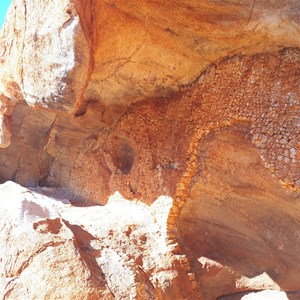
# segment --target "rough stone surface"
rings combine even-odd
[[[2,299],[103,299],[112,299],[104,277],[96,268],[93,273],[89,268],[89,263],[79,247],[75,235],[62,218],[51,199],[32,192],[11,182],[7,182],[0,188],[1,240],[0,259],[0,294]]]
[[[221,60],[205,70],[193,85],[182,89],[181,93],[175,93],[169,98],[156,98],[138,102],[125,111],[114,110],[115,107],[104,109],[97,103],[91,104],[84,115],[78,116],[31,108],[22,102],[17,105],[12,116],[12,126],[13,134],[11,146],[2,150],[0,171],[3,177],[28,186],[40,185],[68,187],[78,196],[102,203],[115,191],[119,191],[128,198],[138,197],[149,203],[162,194],[174,196],[178,185],[188,190],[190,181],[201,168],[197,161],[198,153],[197,147],[208,133],[220,130],[224,126],[230,127],[240,122],[248,124],[249,132],[247,138],[259,152],[261,159],[272,175],[280,181],[282,185],[296,193],[300,186],[299,161],[299,94],[300,50],[290,48],[279,51],[251,56],[235,56]]]
[[[201,1],[197,0],[177,1],[152,1],[142,0],[131,2],[124,0],[120,1],[107,0],[103,1],[94,1],[93,27],[94,31],[93,39],[94,67],[85,95],[86,101],[100,99],[105,103],[114,103],[118,105],[149,97],[167,95],[172,91],[177,90],[180,85],[190,83],[199,75],[202,70],[216,60],[238,52],[245,54],[262,52],[279,46],[298,47],[300,42],[299,2],[295,0],[257,1],[213,1],[209,0]]]
[[[237,53],[246,54],[261,52],[282,47],[298,47],[300,40],[299,4],[297,0],[261,1],[200,1],[196,0],[180,1],[152,1],[140,0],[135,2],[106,0],[102,1],[55,0],[41,3],[36,0],[14,0],[10,8],[6,22],[1,32],[1,44],[0,49],[1,59],[0,78],[1,94],[10,98],[11,102],[24,99],[30,104],[60,110],[76,110],[79,114],[84,112],[88,103],[98,101],[104,105],[126,106],[130,103],[149,97],[167,96],[182,85],[190,83],[197,78],[203,69],[218,59]]]
[[[254,291],[246,293],[238,293],[234,295],[229,295],[222,297],[221,297],[216,300],[271,300],[269,299],[276,300],[295,300],[299,299],[300,293],[298,292],[286,292],[271,290],[268,290],[264,291]]]
[[[11,183],[2,186],[0,195],[1,237],[0,257],[1,291],[4,299],[71,299],[239,299],[253,299],[270,295],[292,299],[300,291],[299,268],[300,126],[300,41],[299,0],[273,1],[161,1],[88,1],[68,0],[58,1],[14,0],[10,8],[7,20],[0,33],[0,176],[2,182],[10,180],[32,189],[28,190]],[[33,282],[40,282],[40,292]],[[58,199],[70,199],[63,204]],[[58,192],[63,188],[67,196]]]
[[[4,26],[1,33],[1,87],[2,93],[13,101],[17,101],[21,97],[25,99],[29,105],[37,105],[60,110],[71,109],[82,93],[86,79],[90,57],[89,44],[84,33],[76,8],[75,4],[69,1],[60,1],[44,2],[42,8],[39,2],[16,0],[12,4],[8,13],[7,21]],[[81,52],[76,51],[80,46]]]
[[[0,185],[1,241],[0,260],[0,294],[3,299],[134,299],[189,299],[189,297],[197,297],[194,292],[186,270],[187,259],[184,255],[175,256],[166,242],[166,220],[173,200],[169,197],[160,197],[149,207],[139,201],[131,202],[126,200],[118,193],[112,196],[106,206],[85,206],[73,199],[73,206],[68,199],[69,195],[57,189],[43,188],[29,190],[11,182]]]
[[[203,286],[204,299],[215,299],[220,295],[233,293],[246,287],[250,290],[265,289],[282,289],[288,291],[299,290],[298,267],[300,263],[298,254],[300,249],[298,230],[300,217],[298,208],[299,194],[295,194],[285,191],[264,167],[257,149],[245,138],[249,133],[245,124],[240,124],[233,128],[225,128],[216,133],[209,134],[205,138],[199,152],[210,160],[201,158],[201,173],[194,177],[189,198],[179,216],[178,227],[181,247],[190,254],[192,265]]]

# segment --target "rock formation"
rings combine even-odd
[[[0,292],[3,299],[143,299],[173,299],[172,294],[182,298],[192,294],[192,287],[184,266],[187,262],[184,256],[175,256],[166,242],[166,222],[172,202],[171,197],[161,196],[150,207],[138,201],[130,202],[117,193],[111,197],[106,206],[90,206],[80,207],[80,202],[71,203],[66,199],[70,196],[62,189],[45,188],[25,189],[10,181],[1,186],[0,194],[1,200],[1,279]]]
[[[41,3],[35,0],[13,0],[0,36],[0,177],[3,184],[0,188],[1,240],[0,273],[0,293],[3,299],[132,299],[259,299],[265,295],[280,299],[300,298],[300,239],[298,234],[300,227],[300,60],[300,8],[297,0],[263,1],[166,1],[58,0]]]

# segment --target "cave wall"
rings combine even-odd
[[[10,8],[7,21],[1,31],[0,89],[1,111],[0,154],[0,177],[2,182],[11,180],[28,187],[65,188],[74,199],[105,205],[111,195],[118,191],[127,199],[139,200],[150,206],[162,195],[171,196],[172,203],[164,225],[166,229],[165,240],[176,262],[172,266],[180,275],[173,282],[184,282],[182,289],[177,290],[173,297],[209,300],[247,290],[259,290],[270,289],[292,291],[300,290],[298,277],[299,241],[300,154],[300,93],[299,4],[295,1],[186,1],[138,1],[133,3],[126,1],[57,1],[38,3],[34,0],[15,0]],[[172,291],[154,293],[158,299],[172,299]]]
[[[76,116],[61,112],[49,112],[44,109],[34,109],[21,102],[16,107],[12,116],[13,136],[11,146],[2,150],[1,172],[3,178],[17,181],[26,186],[54,186],[67,187],[78,196],[103,204],[109,195],[118,190],[129,198],[140,198],[149,204],[162,194],[175,196],[177,184],[184,185],[187,194],[191,185],[183,181],[182,176],[189,172],[190,181],[201,170],[192,151],[201,141],[202,137],[208,133],[239,122],[249,123],[249,139],[259,151],[262,161],[271,174],[285,187],[293,191],[298,191],[300,186],[298,141],[299,133],[299,50],[288,48],[279,51],[250,56],[236,56],[225,58],[208,67],[191,86],[183,87],[180,92],[175,92],[168,98],[150,98],[132,105],[126,110],[120,106],[107,108],[96,102],[89,104],[85,114]]]

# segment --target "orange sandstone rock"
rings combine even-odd
[[[9,248],[7,259],[1,254],[1,294],[6,298],[19,299],[25,294],[27,298],[102,299],[232,299],[256,296],[236,293],[258,290],[299,291],[299,246],[297,233],[299,229],[298,203],[300,188],[300,109],[299,88],[300,84],[299,9],[297,1],[161,1],[56,1],[15,0],[11,6],[7,20],[0,34],[0,145],[0,177],[2,181],[11,180],[28,187],[45,186],[32,193],[13,184],[3,185],[0,198],[3,221],[3,254]],[[80,199],[80,205],[95,203],[106,205],[81,208],[61,205],[49,208],[52,199],[37,195],[48,191],[59,191],[59,187],[67,189],[69,199]],[[40,291],[36,290],[31,278],[42,278]],[[8,207],[8,199],[13,202],[12,208]],[[41,261],[45,269],[38,269]],[[281,297],[284,292],[273,292]],[[24,237],[30,237],[30,244]]]

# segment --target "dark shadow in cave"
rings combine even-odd
[[[44,161],[42,155],[43,149],[47,141],[49,131],[55,119],[55,113],[43,110],[33,109],[28,106],[25,101],[20,101],[15,108],[12,115],[12,132],[11,143],[9,147],[0,150],[0,177],[5,181],[10,180],[27,187],[34,187],[38,185],[40,178],[44,176],[42,173],[47,171],[43,165]]]

